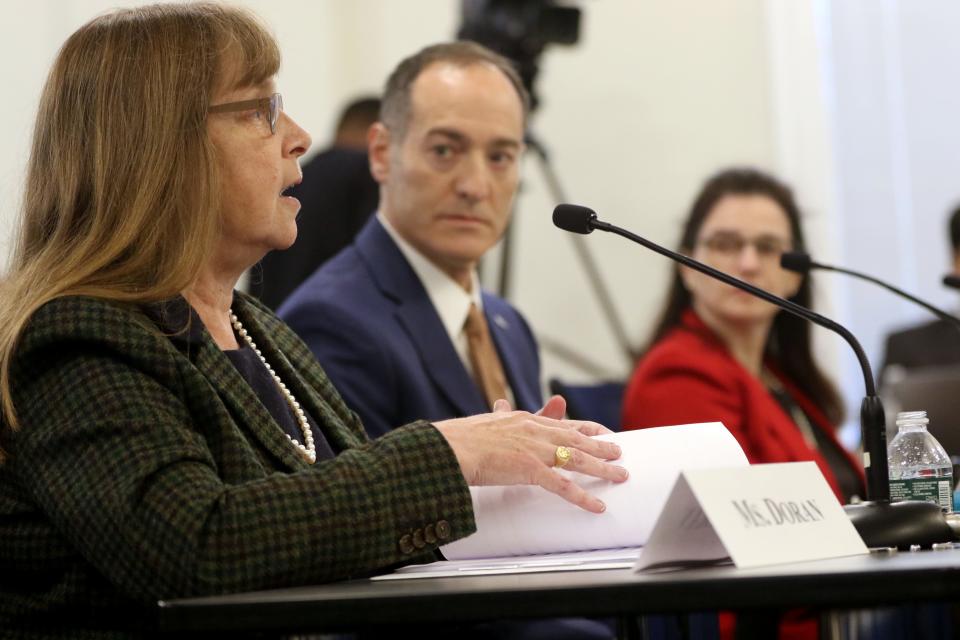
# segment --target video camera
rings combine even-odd
[[[531,108],[536,108],[539,101],[533,87],[534,81],[539,68],[538,60],[546,45],[553,43],[569,45],[577,43],[579,37],[581,10],[575,7],[558,5],[555,0],[462,0],[462,21],[457,38],[479,43],[501,54],[514,62],[531,99]]]

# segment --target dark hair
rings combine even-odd
[[[772,176],[752,168],[730,168],[717,173],[706,181],[695,200],[686,221],[679,245],[680,252],[688,253],[692,251],[703,223],[719,201],[727,195],[761,195],[774,200],[787,215],[793,240],[793,250],[805,251],[799,211],[790,188]],[[775,318],[766,347],[766,354],[774,357],[783,372],[817,404],[834,424],[842,422],[844,414],[843,402],[836,388],[821,371],[814,361],[811,348],[810,323],[786,312],[780,312]],[[684,287],[678,266],[674,271],[673,279],[664,308],[651,338],[648,348],[660,340],[672,329],[680,324],[682,315],[692,302],[689,291]],[[797,292],[790,300],[804,306],[810,307],[812,296],[810,278],[805,275]]]
[[[345,106],[339,118],[336,129],[337,133],[349,128],[361,128],[365,129],[378,120],[381,106],[381,102],[379,98],[375,97],[361,97],[353,100]]]
[[[948,226],[951,244],[954,253],[960,252],[960,205],[957,205],[951,213]]]
[[[445,63],[463,67],[485,63],[494,66],[511,82],[521,101],[525,120],[529,110],[529,96],[515,67],[508,59],[477,43],[466,41],[455,42],[432,45],[401,61],[388,78],[383,94],[380,115],[381,122],[392,131],[398,140],[403,140],[409,120],[411,105],[411,89],[414,82],[426,68],[436,63]]]

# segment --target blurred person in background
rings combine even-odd
[[[891,374],[895,380],[910,371],[922,368],[960,365],[960,331],[952,324],[939,318],[932,321],[891,333],[886,338],[880,378],[881,383],[890,382]],[[951,245],[952,274],[960,276],[960,205],[951,212],[947,222],[947,229]]]
[[[842,421],[843,407],[839,393],[815,363],[811,350],[809,322],[708,276],[678,265],[662,312],[646,352],[639,360],[626,391],[623,411],[624,429],[721,420],[737,439],[752,464],[815,460],[840,501],[864,494],[861,468],[836,438],[836,425]],[[799,211],[789,188],[771,176],[753,169],[733,168],[714,175],[704,185],[693,204],[682,233],[679,250],[704,263],[809,308],[811,300],[810,277],[781,269],[778,258],[784,251],[804,249]]]
[[[371,435],[382,434],[413,415],[440,420],[488,410],[497,398],[507,398],[520,409],[535,410],[542,404],[538,346],[523,316],[504,299],[481,289],[476,265],[500,238],[508,224],[519,181],[529,97],[510,61],[478,44],[458,41],[430,46],[400,62],[385,83],[381,119],[369,132],[370,169],[380,186],[380,208],[349,248],[321,267],[280,307],[279,314],[308,344],[349,404],[358,412]]]
[[[810,340],[810,323],[756,297],[689,268],[677,264],[664,309],[644,355],[639,360],[626,389],[623,408],[623,430],[693,423],[720,421],[732,432],[751,463],[815,461],[841,504],[864,494],[865,477],[855,458],[840,443],[835,432],[844,415],[840,395],[814,361]],[[751,168],[730,168],[709,178],[695,199],[685,223],[679,245],[680,252],[767,291],[809,308],[811,301],[810,277],[783,270],[778,262],[783,251],[805,250],[798,208],[790,189],[772,176]],[[779,631],[781,637],[817,638],[817,620],[800,612],[789,612],[781,622],[749,616],[720,615],[721,634],[724,638],[739,637],[767,637]]]

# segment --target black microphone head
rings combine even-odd
[[[802,273],[807,273],[811,268],[813,263],[809,254],[801,251],[791,251],[782,253],[780,261],[781,267],[787,270]]]
[[[554,225],[562,229],[571,232],[581,234],[590,234],[593,230],[592,222],[597,219],[597,214],[590,208],[578,205],[570,204],[560,204],[555,207],[552,218]]]
[[[960,289],[960,276],[953,274],[948,274],[943,277],[942,281],[945,286],[956,289]]]

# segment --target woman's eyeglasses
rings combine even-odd
[[[736,233],[718,233],[697,242],[719,256],[732,257],[739,256],[748,245],[752,245],[760,259],[773,261],[778,260],[783,253],[790,249],[789,244],[780,237],[764,235],[750,240]]]
[[[283,109],[283,101],[280,93],[275,93],[268,97],[254,99],[236,102],[225,103],[208,107],[208,113],[216,113],[233,112],[256,109],[261,113],[266,113],[272,135],[276,133],[276,126],[280,113]]]

